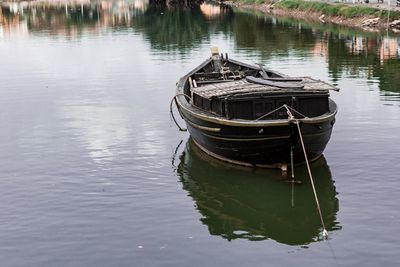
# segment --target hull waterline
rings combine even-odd
[[[209,155],[224,161],[239,165],[278,168],[291,162],[290,156],[292,146],[293,154],[294,164],[301,164],[305,161],[304,156],[295,126],[288,120],[284,121],[280,120],[267,123],[256,123],[250,126],[248,122],[232,121],[213,121],[213,117],[205,118],[197,115],[195,111],[190,112],[181,105],[179,110],[196,145]],[[330,138],[333,125],[335,121],[335,112],[324,118],[300,122],[302,135],[305,145],[307,156],[310,161],[318,159],[322,154]]]

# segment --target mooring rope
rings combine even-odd
[[[289,109],[295,113],[303,117],[304,118],[308,117],[306,116],[293,108],[285,104],[281,106],[261,116],[255,119],[255,121],[261,120],[262,119],[280,110],[284,108],[287,109]]]
[[[287,108],[299,115],[303,117],[304,118],[308,117],[304,115],[303,114],[291,107],[286,105],[287,104],[284,104],[285,108]]]
[[[390,13],[390,0],[389,2],[389,6],[387,18],[387,26],[386,30],[388,33],[389,29],[389,25]],[[383,2],[383,0],[382,0],[382,4]]]
[[[302,136],[301,131],[298,120],[296,120],[296,123],[299,134],[300,139],[306,162],[307,168],[309,175],[313,191],[317,206],[321,222],[322,226],[323,226],[323,230],[322,234],[325,239],[328,237],[328,233],[326,229],[325,224],[323,219],[321,210],[318,198],[315,187],[314,183],[313,178],[308,160],[305,148],[304,143]]]
[[[285,105],[283,105],[275,109],[270,112],[267,113],[256,119],[255,119],[256,121],[266,117],[272,114],[285,107]]]
[[[178,111],[181,116],[182,117],[181,113],[179,109],[179,107],[177,103],[176,97],[182,95],[190,99],[190,97],[188,95],[184,94],[176,94],[172,99],[170,103],[170,113],[173,120],[177,127],[178,127],[179,131],[187,131],[187,129],[186,128],[182,128],[177,121],[174,115],[173,110],[173,104],[175,101],[175,105],[177,106]]]
[[[172,156],[172,165],[175,171],[177,169],[177,165],[176,167],[175,164],[176,156],[180,147],[183,142],[183,138],[179,143],[175,149],[175,150]]]
[[[328,235],[322,215],[322,214],[317,194],[314,183],[314,181],[311,170],[306,151],[301,131],[300,126],[299,120],[295,118],[291,112],[291,108],[289,108],[285,103],[284,107],[286,108],[289,120],[293,121],[297,126],[298,134],[299,132],[300,141],[304,155],[308,172],[312,187],[317,207],[322,226],[323,228],[322,235],[324,239],[327,239]],[[294,175],[292,172],[292,179],[294,179]],[[293,167],[292,170],[293,172]]]

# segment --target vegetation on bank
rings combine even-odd
[[[234,0],[231,2],[237,2],[239,3],[251,5],[252,4],[256,4],[260,5],[265,3],[266,1],[264,0]],[[273,1],[267,1],[269,2],[273,3]]]
[[[338,3],[330,3],[314,1],[292,0],[271,1],[259,0],[234,0],[234,2],[245,4],[249,4],[260,5],[269,1],[271,5],[274,2],[276,2],[273,7],[283,9],[305,11],[312,12],[316,12],[330,16],[334,16],[347,18],[364,17],[374,17],[387,18],[389,15],[389,19],[400,19],[400,11],[396,11],[376,8],[367,6],[357,5],[353,5]]]

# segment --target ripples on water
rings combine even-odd
[[[56,1],[0,2],[0,238],[0,254],[3,266],[167,266],[207,265],[214,266],[242,266],[246,264],[282,266],[314,264],[352,266],[357,264],[394,266],[400,261],[398,189],[400,107],[399,38],[385,33],[362,33],[341,27],[316,25],[204,4],[190,9],[154,7],[142,1]],[[304,167],[296,170],[303,185],[291,188],[276,171],[241,169],[212,160],[195,149],[185,133],[177,132],[168,114],[168,107],[177,79],[208,57],[210,45],[216,45],[232,57],[249,62],[264,62],[269,67],[291,75],[309,75],[336,84],[342,91],[331,95],[340,106],[336,125],[324,159],[313,165],[325,220],[330,234],[330,242],[319,242],[320,227]]]

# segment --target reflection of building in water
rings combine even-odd
[[[3,25],[2,27],[3,23],[2,9],[0,7],[0,40],[4,38],[3,34],[4,35]]]
[[[203,3],[200,5],[200,9],[202,13],[205,17],[210,18],[217,16],[221,13],[221,9],[220,6],[212,5],[207,3]]]
[[[400,37],[398,37],[397,40],[397,57],[400,58]]]
[[[88,33],[95,33],[100,32],[105,28],[116,26],[130,26],[132,16],[143,13],[147,8],[149,0],[143,0],[113,1],[107,0],[101,1],[79,0],[56,0],[54,1],[40,1],[4,2],[0,4],[0,37],[5,37],[14,34],[19,36],[34,31],[45,31],[52,35],[74,36],[78,36],[85,32]]]
[[[383,63],[383,61],[389,59],[399,57],[399,38],[385,37],[381,40],[380,47],[380,51],[379,49],[380,57],[380,62]]]
[[[352,54],[362,54],[362,53],[367,51],[370,47],[370,49],[373,47],[369,46],[368,39],[363,36],[352,36],[354,37],[347,38],[345,42],[345,46],[347,47],[348,52],[350,52]]]
[[[316,41],[314,45],[311,49],[311,54],[316,57],[322,57],[327,58],[328,56],[328,44],[326,40],[325,39],[316,40]]]
[[[27,22],[22,20],[22,12],[20,13],[16,7],[15,9],[15,5],[12,5],[8,12],[4,12],[2,7],[0,5],[0,40],[3,39],[8,38],[11,36],[27,36],[28,34],[28,27]],[[9,16],[7,14],[11,12],[15,12],[15,15]]]
[[[373,38],[369,38],[365,36],[356,36],[346,39],[345,45],[349,53],[354,55],[378,51],[381,64],[385,60],[393,58],[399,57],[399,42],[398,38],[391,37]]]

